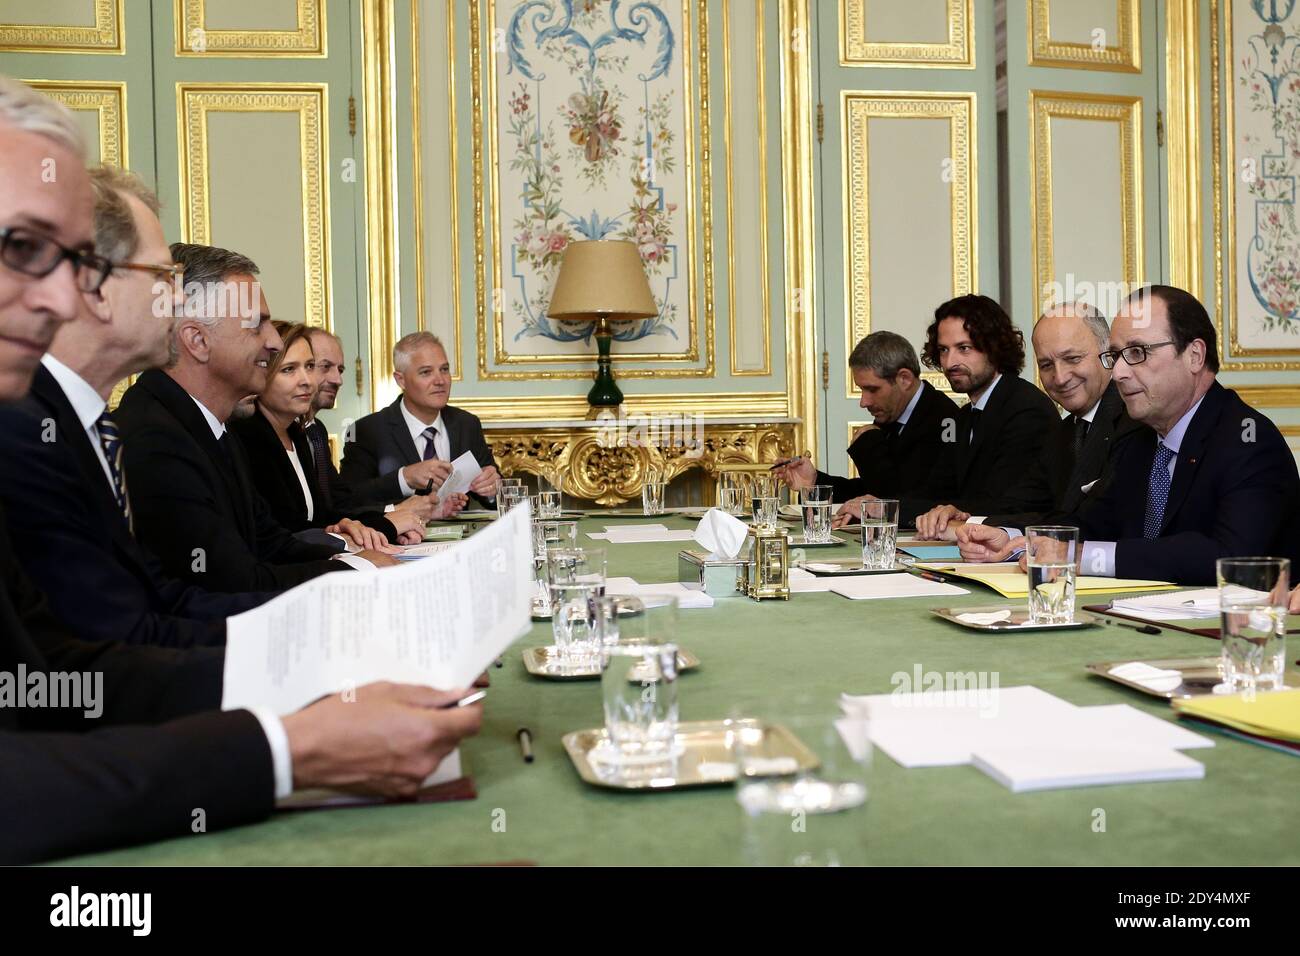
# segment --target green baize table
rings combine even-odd
[[[528,675],[520,649],[551,642],[550,622],[538,623],[504,655],[504,668],[492,668],[482,732],[462,745],[462,756],[478,787],[477,800],[280,813],[260,824],[66,860],[101,865],[280,865],[475,864],[528,860],[544,865],[735,865],[743,862],[741,813],[731,786],[652,792],[617,792],[583,784],[563,749],[563,734],[603,725],[599,681],[550,681]],[[1300,863],[1300,760],[1214,733],[1215,748],[1187,751],[1207,768],[1203,780],[1013,793],[972,766],[904,770],[879,750],[874,753],[866,824],[867,863],[883,865],[1211,865]],[[1168,704],[1084,672],[1089,661],[1213,656],[1219,645],[1205,637],[1167,630],[1156,636],[1108,625],[1075,631],[1000,635],[965,630],[928,614],[928,607],[1013,603],[972,583],[969,595],[854,601],[829,593],[794,594],[789,601],[732,598],[679,613],[678,644],[697,653],[702,665],[678,679],[681,720],[724,719],[735,706],[761,717],[808,693],[833,703],[840,693],[889,693],[896,672],[997,672],[1001,688],[1030,684],[1080,706],[1123,703],[1174,720]],[[608,573],[652,584],[676,580],[679,543],[608,545]],[[535,762],[522,761],[515,732],[524,725],[533,732]],[[585,533],[628,518],[595,517],[580,521],[580,543],[595,546]],[[808,552],[809,559],[849,557],[852,545]],[[693,520],[667,516],[668,528],[692,528]],[[1292,635],[1287,665],[1300,658],[1300,640]],[[1105,832],[1093,830],[1098,808],[1105,811]]]

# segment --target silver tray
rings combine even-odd
[[[1077,630],[1098,625],[1096,619],[1088,612],[1076,610],[1075,619],[1072,623],[1053,624],[1037,623],[1029,621],[1029,612],[1027,606],[1015,606],[996,605],[990,606],[947,608],[932,608],[931,613],[964,628],[987,632],[1019,632]],[[970,613],[986,613],[995,612],[1008,609],[1011,614],[1010,619],[989,624],[977,624],[959,620],[956,615]]]
[[[809,573],[819,577],[861,576],[866,575],[889,574],[909,571],[909,566],[896,561],[895,567],[886,569],[865,569],[859,564],[843,563],[842,569],[833,571],[815,569],[807,567],[807,562],[800,566]],[[811,562],[816,564],[829,563],[842,564],[840,562]]]
[[[679,723],[676,738],[678,754],[658,775],[647,773],[628,777],[615,774],[600,774],[589,758],[594,748],[609,741],[604,728],[577,731],[563,736],[562,742],[580,777],[591,785],[623,790],[657,790],[733,784],[737,772],[727,744],[728,724],[723,720],[712,721]],[[815,754],[787,729],[778,724],[763,724],[765,754],[771,758],[788,757],[795,759],[797,772],[815,769],[819,762]]]
[[[1098,662],[1085,665],[1085,669],[1091,673],[1148,695],[1165,699],[1185,699],[1211,695],[1215,686],[1222,681],[1221,660],[1219,656],[1214,657]],[[1157,690],[1110,673],[1114,667],[1137,662],[1144,663],[1156,668],[1180,671],[1183,676],[1183,683],[1168,691]],[[1288,670],[1284,673],[1285,689],[1300,687],[1300,673]]]
[[[807,542],[802,535],[796,536],[789,536],[789,547],[810,548],[816,548],[839,547],[848,544],[849,542],[834,535],[830,541],[816,542]]]
[[[581,680],[599,678],[602,672],[597,668],[582,670],[561,668],[556,659],[556,647],[546,646],[527,648],[522,651],[523,663],[528,673],[543,678],[558,680]],[[699,667],[699,658],[692,652],[683,648],[678,648],[677,665],[679,672]]]

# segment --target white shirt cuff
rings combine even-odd
[[[404,497],[410,497],[415,493],[414,489],[410,487],[406,480],[402,469],[398,469],[398,479],[399,489]]]
[[[988,516],[977,516],[973,515],[966,519],[966,524],[983,524],[987,517]]]
[[[384,508],[384,513],[387,514],[392,512],[396,510],[396,506],[393,504],[387,504]]]
[[[1116,542],[1102,542],[1083,542],[1080,566],[1080,574],[1089,576],[1115,577],[1115,558]]]
[[[293,790],[292,762],[289,741],[280,718],[267,708],[262,706],[254,706],[246,708],[259,722],[267,738],[273,762],[275,787],[275,799],[279,800],[290,795]]]
[[[367,560],[355,554],[340,553],[336,555],[332,556],[331,560],[341,561],[354,569],[361,570],[373,570],[377,567]]]

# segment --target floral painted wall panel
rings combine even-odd
[[[616,356],[697,359],[693,315],[693,140],[689,55],[692,30],[680,0],[498,0],[494,10],[498,48],[495,60],[497,167],[496,247],[501,253],[496,352],[498,362],[544,361],[591,355],[590,323],[554,321],[545,315],[563,252],[570,242],[586,239],[626,239],[637,243],[660,312],[656,317],[615,326]]]
[[[1230,5],[1232,43],[1231,54],[1234,114],[1231,118],[1237,167],[1234,181],[1234,303],[1232,349],[1235,354],[1300,352],[1300,223],[1297,219],[1297,176],[1300,172],[1300,11],[1295,0],[1240,0]]]

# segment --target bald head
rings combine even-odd
[[[1039,318],[1032,335],[1032,342],[1040,378],[1047,393],[1071,414],[1084,415],[1099,401],[1111,380],[1110,372],[1101,366],[1099,354],[1108,347],[1109,332],[1105,318],[1094,308],[1083,302],[1053,306]]]

